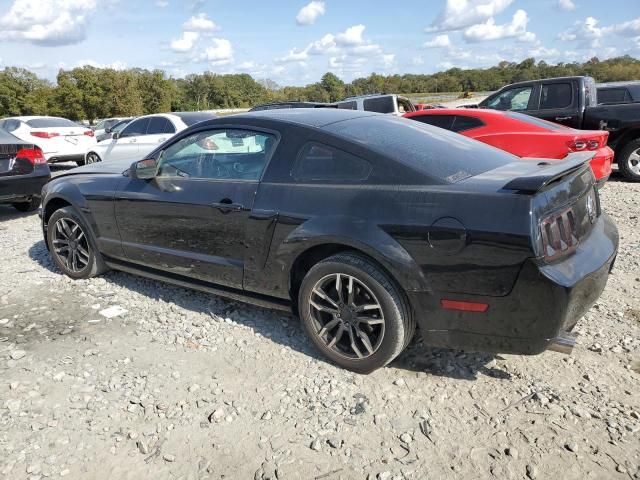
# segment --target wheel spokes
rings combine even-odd
[[[309,300],[309,312],[315,325],[314,332],[323,344],[337,354],[350,359],[362,359],[373,355],[380,347],[384,336],[385,326],[384,314],[380,303],[371,289],[356,277],[343,273],[334,273],[321,278],[312,289]]]
[[[52,244],[52,249],[63,265],[69,270],[75,272],[80,272],[88,266],[90,259],[90,250],[87,238],[80,225],[68,218],[61,218],[56,222],[53,233]]]

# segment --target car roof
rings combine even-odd
[[[287,109],[265,110],[245,113],[232,116],[235,119],[250,119],[255,118],[276,120],[281,122],[290,123],[319,128],[338,122],[359,118],[371,116],[385,116],[385,115],[366,111],[342,109],[304,108],[299,108],[295,109]]]
[[[622,87],[640,86],[640,81],[636,80],[632,80],[634,81],[622,81],[612,82],[600,83],[595,86],[599,89]]]
[[[505,116],[507,112],[490,109],[479,109],[457,108],[435,108],[431,109],[413,112],[409,112],[404,116],[408,117],[412,117],[426,115],[455,115],[479,117],[484,116]]]

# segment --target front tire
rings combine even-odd
[[[102,273],[107,269],[97,248],[91,232],[81,217],[73,207],[66,207],[55,211],[48,220],[47,229],[47,243],[54,262],[63,273],[74,279],[84,279],[93,277]]]
[[[21,212],[32,212],[38,209],[41,203],[41,196],[33,196],[28,202],[12,203],[14,208]]]
[[[620,155],[617,161],[620,172],[627,180],[635,182],[640,182],[640,139],[637,139],[630,142],[621,150]]]
[[[311,268],[303,280],[299,294],[299,314],[307,334],[319,350],[332,361],[343,368],[359,373],[366,374],[386,365],[398,356],[410,342],[415,330],[415,324],[411,318],[410,311],[402,293],[384,271],[365,257],[354,253],[341,253],[325,259]]]

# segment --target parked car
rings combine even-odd
[[[443,105],[439,104],[434,104],[416,103],[415,105],[414,103],[415,111],[416,111],[431,110],[429,109],[447,108]]]
[[[42,228],[55,265],[73,279],[87,278],[113,268],[261,305],[297,312],[310,338],[322,353],[340,366],[365,374],[390,362],[409,344],[417,323],[427,345],[532,355],[550,349],[569,352],[575,340],[569,331],[601,294],[617,253],[618,235],[612,220],[602,210],[588,163],[594,152],[575,153],[567,162],[528,161],[451,132],[388,115],[331,109],[284,109],[241,114],[203,122],[180,133],[137,162],[115,161],[70,170],[53,179],[43,190]]]
[[[124,117],[115,117],[113,118],[103,119],[96,124],[93,128],[96,138],[106,133],[106,131],[112,127],[116,124],[125,119]]]
[[[611,174],[614,151],[606,145],[609,133],[605,131],[587,131],[577,130],[516,112],[473,109],[437,109],[408,113],[404,117],[455,132],[501,149],[520,157],[527,157],[557,159],[564,159],[573,152],[592,151],[596,153],[590,164],[598,185],[603,185]]]
[[[640,81],[632,81],[630,82],[614,82],[599,84],[597,86],[597,98],[598,104],[604,105],[640,102]]]
[[[502,110],[513,110],[578,129],[589,130],[605,130],[609,132],[609,144],[615,152],[615,158],[620,171],[625,178],[632,181],[640,181],[640,103],[603,104],[599,106],[595,81],[590,77],[578,76],[546,79],[518,83],[506,86],[479,103],[478,107]]]
[[[394,94],[371,94],[366,95],[350,97],[334,104],[340,109],[344,109],[357,110],[389,114],[400,116],[406,113],[415,111],[415,106],[408,98]]]
[[[81,166],[84,162],[84,153],[96,143],[93,130],[63,118],[43,116],[25,116],[7,118],[0,120],[0,128],[23,140],[28,143],[33,143],[40,148],[49,163],[74,161]]]
[[[10,203],[18,210],[22,212],[28,212],[36,210],[41,204],[41,191],[43,186],[51,177],[49,167],[41,149],[33,143],[24,141],[3,130],[0,130],[0,203]]]
[[[216,117],[214,114],[205,112],[173,112],[175,113],[147,115],[137,118],[124,127],[120,133],[115,133],[110,140],[103,141],[86,150],[85,160],[87,164],[124,158],[132,160],[142,158],[161,144],[177,133],[196,123]]]
[[[112,138],[115,133],[120,133],[134,118],[127,118],[119,121],[111,126],[106,128],[102,134],[96,135],[96,139],[98,143]]]
[[[304,108],[337,108],[334,104],[319,102],[312,102],[293,101],[289,102],[276,102],[258,105],[254,107],[249,110],[250,112],[257,111],[268,110],[281,109]]]

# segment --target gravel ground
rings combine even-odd
[[[0,248],[3,254],[0,279],[0,478],[66,478],[279,479],[398,479],[487,478],[640,479],[640,300],[636,294],[640,287],[640,185],[613,180],[602,192],[604,208],[617,220],[621,235],[620,257],[603,296],[579,324],[580,344],[571,357],[549,352],[533,357],[509,356],[426,349],[418,339],[390,366],[365,377],[326,364],[307,341],[295,317],[116,272],[88,281],[73,281],[61,275],[52,264],[41,237],[37,215],[18,214],[11,207],[0,207]]]

